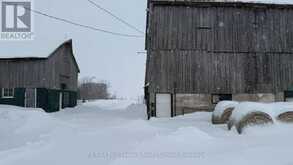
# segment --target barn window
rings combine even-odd
[[[232,94],[212,94],[212,104],[216,104],[221,101],[230,100],[232,100]]]
[[[12,88],[3,88],[2,93],[2,98],[13,98],[14,96],[14,89]]]

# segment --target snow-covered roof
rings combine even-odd
[[[152,0],[150,1],[157,2],[228,2],[232,3],[230,2],[246,3],[255,3],[272,4],[293,4],[293,0],[183,0],[185,1],[179,0]]]
[[[52,41],[48,41],[48,40],[42,44],[36,44],[41,41],[28,41],[8,43],[10,44],[7,47],[7,49],[1,49],[0,52],[0,59],[18,59],[29,58],[38,59],[36,58],[42,59],[46,58],[51,55],[54,51],[62,45],[68,42],[69,42],[73,41],[70,39],[70,40],[63,41],[65,40]]]

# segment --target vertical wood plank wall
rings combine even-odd
[[[78,70],[71,55],[72,49],[67,43],[57,49],[48,59],[40,59],[6,60],[0,60],[0,88],[8,87],[11,88],[39,88],[60,89],[60,84],[65,83],[69,90],[77,91]]]
[[[255,7],[212,6],[180,5],[151,5],[150,9],[147,51],[148,49],[147,64],[146,83],[150,84],[149,90],[151,93],[158,92],[173,92],[174,88],[179,93],[202,93],[206,94],[211,93],[273,93],[282,92],[293,85],[293,8]]]

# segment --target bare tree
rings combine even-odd
[[[79,82],[79,88],[78,86],[79,95],[80,99],[85,100],[103,99],[109,99],[110,97],[110,95],[108,89],[110,85],[105,81],[96,82],[95,79],[95,77],[83,77]]]

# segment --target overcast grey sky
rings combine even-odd
[[[143,95],[143,91],[145,63],[146,56],[137,54],[138,51],[144,51],[144,38],[129,38],[110,35],[77,27],[60,22],[38,15],[34,15],[34,25],[35,37],[34,41],[0,41],[0,54],[22,54],[24,49],[31,48],[29,49],[44,47],[54,44],[58,45],[60,41],[72,38],[76,58],[81,69],[80,77],[89,76],[95,76],[97,80],[106,80],[111,83],[111,91],[121,97],[135,98],[140,95]],[[69,19],[76,22],[116,32],[132,34],[140,34],[132,29],[119,22],[112,17],[96,8],[86,0],[34,0],[34,9],[56,16]],[[143,31],[145,27],[146,0],[94,0],[95,2],[119,16]],[[31,54],[36,53],[32,49]]]

